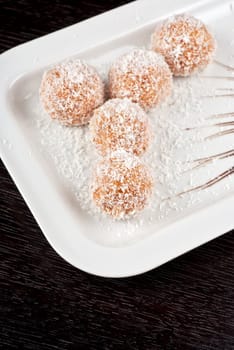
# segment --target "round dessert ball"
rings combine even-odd
[[[177,15],[168,19],[156,28],[151,39],[151,48],[163,55],[171,70],[175,76],[187,76],[199,69],[202,69],[206,67],[212,59],[215,49],[215,40],[204,24],[199,20],[191,16],[184,14],[180,15]]]
[[[167,64],[161,55],[152,51],[139,49],[135,49],[121,57],[111,66],[109,73],[109,82],[110,96],[113,98],[128,98],[132,101],[140,104],[142,108],[147,110],[154,107],[171,94],[172,86],[172,74]]]
[[[102,155],[106,155],[109,153],[119,149],[123,149],[138,156],[142,155],[147,149],[149,145],[151,137],[151,133],[148,116],[139,105],[134,103],[127,99],[113,99],[108,101],[103,105],[95,110],[92,118],[90,122],[90,126],[91,138],[98,151]]]
[[[92,187],[92,197],[96,206],[109,215],[116,219],[121,219],[129,217],[144,209],[148,202],[152,192],[153,186],[153,181],[148,169],[138,158],[122,150],[114,152],[111,156],[102,159],[97,165],[94,173],[94,177]]]
[[[55,66],[51,69],[45,72],[43,76],[40,88],[40,98],[45,111],[49,114],[52,119],[55,119],[66,125],[81,125],[85,124],[90,120],[93,110],[104,102],[104,85],[100,77],[94,68],[86,63],[78,59],[73,59],[62,63]]]

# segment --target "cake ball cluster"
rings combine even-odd
[[[97,164],[94,172],[91,190],[93,200],[97,207],[103,212],[110,215],[117,220],[131,216],[144,209],[148,202],[152,191],[153,183],[148,167],[142,163],[138,157],[144,153],[149,146],[151,135],[148,116],[140,106],[127,99],[111,99],[102,106],[96,109],[90,123],[90,127],[91,139],[97,150],[103,157]]]
[[[204,24],[199,20],[189,15],[184,14],[171,17],[165,21],[155,29],[151,39],[151,46],[152,50],[161,53],[164,57],[172,72],[176,76],[187,76],[196,71],[204,68],[211,62],[215,49],[215,40]]]
[[[212,60],[215,49],[215,40],[204,24],[199,20],[189,15],[175,15],[166,20],[156,27],[151,38],[151,50],[136,48],[116,59],[111,65],[108,76],[108,94],[109,100],[105,101],[105,85],[96,69],[80,59],[72,59],[56,65],[43,74],[39,92],[42,105],[49,116],[66,126],[82,126],[88,123],[91,140],[98,154],[101,158],[94,168],[91,186],[91,197],[97,208],[115,219],[127,218],[143,210],[149,202],[153,190],[154,184],[149,167],[144,164],[140,158],[149,148],[152,137],[149,118],[147,111],[157,106],[164,101],[171,95],[173,86],[173,76],[188,76],[197,71],[206,67]]]

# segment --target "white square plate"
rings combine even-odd
[[[230,46],[230,37],[233,41],[234,17],[232,10],[232,1],[163,0],[144,0],[134,2],[104,14],[9,50],[0,56],[0,103],[1,109],[0,146],[1,156],[7,168],[49,242],[64,259],[78,268],[93,274],[109,277],[123,277],[139,274],[154,268],[232,229],[234,225],[234,204],[233,187],[223,192],[215,199],[209,194],[204,202],[168,220],[162,226],[154,222],[139,228],[136,239],[127,241],[120,245],[104,244],[102,238],[109,234],[97,220],[80,208],[79,203],[73,199],[54,171],[55,167],[41,150],[40,142],[41,134],[32,121],[36,118],[34,104],[38,102],[38,90],[43,70],[50,65],[68,57],[77,56],[84,57],[95,65],[108,57],[112,59],[118,55],[123,47],[142,46],[149,41],[150,34],[158,21],[175,13],[188,12],[202,19],[214,29],[218,43],[218,56],[225,64],[233,52],[234,48]],[[124,224],[113,222],[110,231],[117,232],[122,230]]]

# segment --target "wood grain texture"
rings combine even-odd
[[[141,276],[119,280],[98,278],[79,271],[61,259],[48,244],[2,163],[0,167],[0,311],[0,349],[23,349],[54,350],[79,349],[103,350],[116,349],[172,350],[234,350],[234,236],[232,232],[189,253],[155,270]],[[38,0],[0,0],[0,48],[2,52],[16,45],[115,7],[126,2],[117,0],[106,1]]]

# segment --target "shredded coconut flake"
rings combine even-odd
[[[199,69],[205,68],[208,64],[212,60],[215,48],[215,40],[201,21],[187,14],[183,14],[170,17],[161,24],[156,27],[151,39],[151,48],[157,52],[161,53],[164,57],[174,75],[182,76],[186,76]]]
[[[94,109],[102,104],[104,100],[104,84],[96,71],[93,67],[78,59],[71,60],[68,60],[51,68],[50,70],[44,73],[40,88],[40,96],[42,104],[45,110],[50,116],[51,118],[59,120],[62,123],[66,125],[79,125],[86,124],[89,120]]]
[[[112,151],[122,148],[129,152],[139,156],[143,154],[148,148],[150,142],[151,134],[148,115],[136,104],[127,99],[113,99],[108,101],[102,106],[100,108],[96,109],[90,123],[91,138],[93,142],[100,154],[105,155]]]
[[[149,109],[153,107],[170,95],[172,87],[172,75],[167,64],[161,55],[152,51],[139,49],[135,49],[130,52],[122,56],[111,66],[109,74],[110,94],[112,98],[128,98],[134,102],[138,103],[145,109]]]

